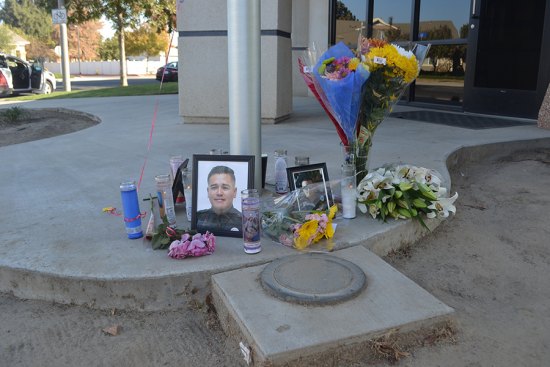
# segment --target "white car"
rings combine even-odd
[[[44,69],[43,64],[38,62],[30,63],[16,57],[0,53],[0,97],[12,94],[25,93],[37,93],[48,94],[53,92],[56,87],[56,80],[54,74]]]

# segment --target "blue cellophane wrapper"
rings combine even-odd
[[[346,56],[351,58],[355,55],[344,43],[340,42],[326,51],[320,58],[315,66],[313,71],[316,81],[325,93],[327,100],[337,119],[349,140],[353,140],[356,132],[356,124],[361,102],[361,90],[363,85],[370,75],[368,71],[361,65],[358,66],[356,72],[352,72],[342,79],[336,80],[332,80],[322,77],[318,71],[324,60],[330,59],[332,56],[336,59]]]

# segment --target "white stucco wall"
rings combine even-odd
[[[306,48],[311,47],[314,43],[317,50],[324,52],[328,47],[329,2],[326,0],[294,0],[292,4],[292,64],[293,94],[299,96],[304,96],[311,95],[303,79],[298,70],[297,59],[303,55]]]
[[[179,110],[184,122],[226,123],[228,119],[227,34],[227,0],[210,0],[206,3],[200,0],[187,0],[178,6],[179,58]],[[261,29],[269,34],[261,34],[261,60],[262,78],[261,82],[262,104],[262,121],[275,122],[288,117],[292,109],[292,91],[291,50],[291,40],[287,35],[291,35],[292,21],[292,0],[263,0],[261,4]],[[272,31],[280,31],[276,35]]]

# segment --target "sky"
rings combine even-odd
[[[468,23],[470,0],[421,0],[420,21],[431,20],[452,20],[457,30],[464,24]],[[391,15],[394,23],[410,23],[412,0],[374,0],[374,16],[382,19],[387,22]],[[358,19],[364,20],[366,12],[366,8],[367,0],[342,0],[347,7],[351,10]]]
[[[104,40],[108,38],[114,37],[113,36],[115,32],[110,22],[103,17],[101,19],[102,24],[103,22],[103,27],[100,31],[101,34]]]

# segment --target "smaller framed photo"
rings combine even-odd
[[[217,236],[242,237],[241,190],[254,188],[254,165],[255,157],[251,155],[193,155],[192,184],[192,205],[191,228],[203,233],[208,231]]]
[[[289,187],[291,191],[299,190],[299,194],[297,197],[298,210],[326,210],[333,204],[332,194],[330,189],[328,173],[326,163],[314,164],[287,168],[287,175],[289,183]]]

